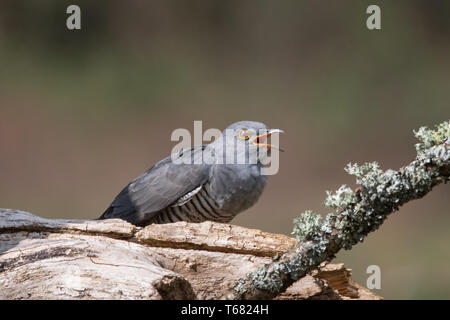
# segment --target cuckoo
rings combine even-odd
[[[267,176],[263,173],[265,163],[270,156],[273,148],[283,151],[276,146],[269,143],[269,138],[272,134],[283,132],[279,129],[269,129],[262,123],[251,121],[241,121],[232,124],[224,130],[216,140],[209,144],[182,150],[160,161],[140,176],[131,181],[116,197],[99,219],[120,218],[138,226],[143,226],[154,223],[168,223],[180,221],[199,222],[209,220],[219,222],[229,222],[239,213],[254,205],[261,195],[266,184]]]

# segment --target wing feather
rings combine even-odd
[[[179,199],[200,187],[209,180],[211,166],[207,164],[194,164],[176,163],[172,162],[172,158],[169,156],[156,164],[151,168],[128,184],[119,194],[100,218],[100,219],[111,218],[121,218],[135,224],[139,224],[154,217],[161,210],[176,203]],[[180,152],[179,157],[196,156],[204,150],[205,146],[191,148],[189,152]]]

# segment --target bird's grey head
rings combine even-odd
[[[263,123],[252,121],[240,121],[232,124],[225,129],[222,134],[213,144],[216,154],[220,160],[227,159],[223,163],[235,163],[239,164],[254,163],[260,163],[265,161],[270,154],[272,147],[280,150],[278,147],[268,143],[269,137],[273,134],[283,132],[281,129],[270,129]]]

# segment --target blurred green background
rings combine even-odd
[[[223,128],[236,120],[256,120],[287,131],[280,139],[283,149],[279,174],[269,178],[268,187],[259,203],[235,219],[234,224],[287,234],[292,231],[292,219],[307,209],[328,213],[324,206],[325,190],[336,190],[342,183],[354,186],[354,180],[342,170],[348,162],[378,161],[383,169],[397,168],[410,162],[415,156],[413,130],[425,125],[430,126],[449,119],[450,79],[450,1],[377,1],[381,8],[382,30],[370,31],[366,28],[366,9],[373,1],[155,1],[101,1],[1,0],[0,8],[0,207],[23,209],[48,218],[97,218],[127,183],[170,152],[175,143],[170,141],[170,133],[177,128],[193,129],[193,120],[203,120],[203,128]],[[421,200],[408,204],[389,218],[381,228],[352,250],[340,253],[335,261],[344,262],[359,283],[366,286],[366,268],[373,264],[381,267],[381,290],[373,290],[385,298],[412,299],[450,299],[450,242],[449,185],[442,185]],[[69,32],[66,27],[66,7],[75,2],[82,10],[82,30]]]

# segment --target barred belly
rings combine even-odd
[[[176,205],[170,206],[160,211],[156,216],[152,218],[150,223],[155,223],[159,224],[170,223],[179,221],[196,222],[211,221],[227,223],[233,219],[236,214],[223,211],[212,197],[208,194],[206,185],[204,186],[186,202],[181,205]]]

